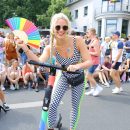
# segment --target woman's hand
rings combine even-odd
[[[77,70],[79,70],[79,65],[70,65],[67,67],[67,71],[73,71],[73,72]]]
[[[28,49],[26,44],[24,43],[25,42],[19,39],[18,39],[15,41],[16,45],[16,49],[19,50],[21,48],[24,50]]]

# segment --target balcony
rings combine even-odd
[[[82,0],[67,0],[66,6],[69,6],[74,4]]]
[[[115,3],[111,4],[102,4],[102,6],[97,8],[95,11],[95,16],[96,18],[101,16],[111,14],[109,15],[120,14],[130,15],[130,5],[126,4],[122,4],[120,3],[114,4]]]

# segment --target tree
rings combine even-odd
[[[0,20],[0,27],[3,27],[4,23],[5,25],[5,20],[8,18],[10,18],[14,16],[23,17],[28,19],[32,21],[36,24],[38,25],[39,24],[37,20],[37,15],[40,15],[45,13],[47,9],[50,4],[50,1],[48,0],[1,0],[0,5],[0,17],[1,15]]]
[[[47,12],[46,10],[46,14],[41,15],[37,15],[37,20],[42,23],[42,27],[43,25],[46,29],[47,28],[50,26],[50,20],[53,14],[54,16],[55,13],[59,13],[62,12],[66,14],[69,18],[71,18],[69,9],[66,7],[66,4],[67,0],[51,0],[51,4],[49,6]]]

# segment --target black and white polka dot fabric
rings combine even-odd
[[[49,128],[53,128],[57,125],[54,123],[56,123],[57,113],[57,107],[58,107],[61,100],[65,93],[68,89],[69,85],[67,82],[67,80],[62,73],[61,76],[59,79],[52,95],[51,102],[49,107],[48,122]],[[70,118],[70,129],[74,130],[75,129],[79,114],[79,107],[81,98],[83,93],[84,87],[84,83],[77,86],[73,87],[71,87],[71,98],[72,106]],[[56,60],[62,65],[68,66],[74,64],[78,63],[80,61],[81,57],[79,52],[76,46],[76,41],[74,36],[74,54],[72,58],[68,58],[66,59],[60,56],[60,55],[56,50]],[[76,76],[78,74],[69,74],[65,72],[64,73],[66,76],[71,78],[72,77]],[[79,70],[82,71],[84,70]]]

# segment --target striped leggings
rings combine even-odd
[[[65,93],[68,89],[69,85],[67,82],[66,78],[62,75],[61,75],[60,79],[58,81],[55,89],[52,95],[52,96],[49,108],[48,121],[49,128],[54,128],[56,126],[55,121],[56,123],[57,113],[57,107],[58,107],[61,100]],[[80,102],[84,89],[84,84],[84,83],[77,86],[71,88],[71,98],[72,106],[70,120],[70,129],[75,130],[75,128],[76,128],[80,112]]]

